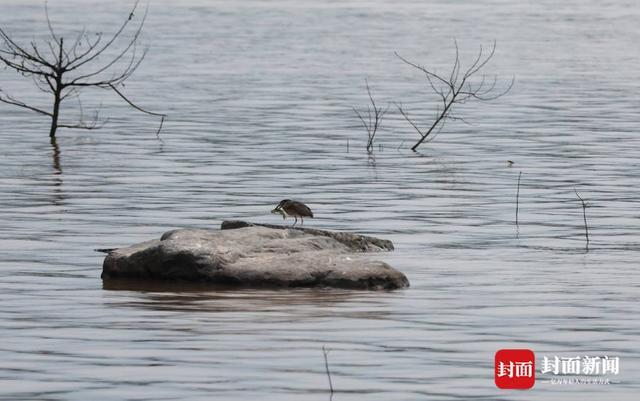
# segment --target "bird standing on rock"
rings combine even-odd
[[[304,222],[304,217],[308,217],[313,218],[313,214],[310,208],[303,203],[295,200],[285,199],[280,202],[270,213],[278,213],[282,215],[284,220],[288,216],[294,217],[295,221],[292,226],[294,226],[297,222],[299,216],[301,220],[301,226]]]

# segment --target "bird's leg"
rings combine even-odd
[[[303,217],[301,217],[301,225],[303,225],[304,221]]]
[[[292,226],[292,227],[295,226],[298,220],[297,221],[297,216],[294,216],[295,220],[295,221]]]

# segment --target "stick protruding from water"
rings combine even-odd
[[[322,349],[324,358],[326,374],[327,375],[330,389],[330,392],[333,396],[334,391],[332,383],[332,380],[328,362],[328,355],[329,351],[327,350],[326,349],[324,345],[323,344]]]
[[[590,243],[588,225],[586,215],[586,209],[588,206],[584,199],[580,196],[575,187],[574,188],[574,192],[581,202],[583,211],[583,216],[585,232],[586,242],[586,252],[589,252],[589,241]]]
[[[516,227],[519,228],[519,222],[518,218],[519,210],[519,199],[520,185],[522,172],[520,171],[518,176],[517,187],[516,203],[515,220]]]

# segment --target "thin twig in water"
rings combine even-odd
[[[364,117],[354,106],[353,108],[354,112],[360,120],[368,135],[367,147],[366,148],[369,153],[373,152],[373,147],[376,134],[385,115],[389,109],[389,105],[385,108],[379,107],[376,103],[371,92],[367,79],[365,79],[365,84],[368,96],[370,102],[370,106],[367,106],[367,113]]]
[[[589,236],[588,225],[586,215],[586,211],[587,205],[584,200],[578,193],[574,186],[574,192],[581,202],[583,210],[583,215],[585,231],[586,243],[586,252],[590,251],[589,250],[589,241],[590,243]]]
[[[516,226],[519,227],[518,212],[519,214],[519,196],[520,186],[521,176],[522,172],[520,171],[519,173],[517,185],[516,207],[515,220]]]
[[[334,392],[331,375],[328,362],[328,355],[329,351],[326,350],[324,346],[322,346],[322,349],[324,357],[326,374],[328,378],[330,390],[330,393],[333,394]]]

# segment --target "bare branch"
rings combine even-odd
[[[370,134],[369,124],[366,122],[359,112],[355,107],[352,107],[358,118],[361,120],[362,124],[368,133]]]
[[[455,40],[454,38],[455,52],[455,58],[454,65],[451,72],[449,82],[455,86],[459,74],[460,62],[459,53],[459,49],[456,38]]]
[[[5,92],[0,91],[0,102],[9,104],[23,108],[51,117],[53,115],[50,113],[35,107],[26,104],[11,97]],[[1,94],[4,93],[4,96]]]
[[[409,61],[401,56],[396,52],[393,53],[401,60],[405,63],[417,69],[418,69],[424,73],[428,76],[435,78],[439,80],[446,85],[450,87],[452,87],[451,83],[444,78],[434,72],[427,70],[426,68],[414,63]]]
[[[136,109],[144,113],[151,115],[158,116],[162,116],[166,117],[166,114],[151,112],[141,108],[133,103],[121,92],[114,86],[111,84],[109,84],[109,87],[113,90],[124,100],[131,106]]]
[[[84,52],[74,56],[75,60],[80,60],[87,56],[89,54],[100,44],[103,37],[103,33],[102,32],[98,32],[97,34],[96,32],[96,38],[94,42],[92,43],[87,35],[85,34],[84,38],[86,43],[84,44],[88,47],[87,48]]]
[[[394,103],[401,114],[405,119],[417,132],[420,136],[421,136],[425,135],[423,133],[417,125],[409,117],[400,104],[396,103]]]
[[[41,59],[30,53],[20,46],[14,41],[10,38],[6,32],[0,28],[0,36],[9,50],[3,52],[7,53],[12,54],[17,57],[24,59],[26,61],[32,62],[36,64],[44,65],[50,68],[55,67],[44,59]]]
[[[365,119],[355,107],[352,108],[362,123],[368,135],[367,147],[366,148],[370,154],[373,150],[373,146],[376,134],[385,115],[389,109],[389,105],[383,109],[378,107],[374,99],[367,79],[365,77],[365,84],[369,100],[372,105],[367,106],[368,122]]]
[[[464,118],[455,116],[450,113],[447,117],[447,119],[454,121],[458,121],[470,126],[472,125],[470,122],[465,119]]]
[[[92,61],[98,57],[114,43],[120,36],[127,26],[131,20],[131,16],[135,13],[140,0],[136,0],[130,12],[129,16],[108,42],[104,44],[101,48],[96,51],[91,55],[84,59],[80,58],[76,58],[72,60],[66,65],[64,66],[67,71],[71,71],[76,69]],[[147,16],[148,6],[141,23],[137,30],[138,34],[142,29]],[[137,40],[137,33],[132,41]]]
[[[37,88],[41,91],[45,93],[52,93],[50,86],[48,85],[48,81],[44,78],[40,76],[34,75],[33,74],[32,79],[32,80]]]
[[[78,122],[74,124],[69,124],[67,123],[58,125],[59,128],[79,129],[90,130],[98,129],[103,127],[108,121],[108,119],[104,121],[100,122],[100,111],[103,105],[101,105],[93,112],[93,116],[90,121],[85,121],[84,116],[84,109],[81,101],[79,95],[77,97],[80,115]]]
[[[30,67],[26,66],[24,61],[19,62],[15,62],[1,55],[0,56],[0,61],[5,64],[5,65],[26,76],[35,75],[46,76],[51,77],[55,76],[52,73],[39,69],[36,67]]]
[[[490,101],[495,100],[507,94],[513,87],[515,83],[515,76],[513,76],[512,79],[506,89],[498,93],[491,95],[484,95],[492,92],[495,87],[494,83],[491,88],[480,93],[476,91],[461,91],[460,94],[468,96],[478,100],[485,101]]]
[[[482,61],[482,46],[477,58],[472,67],[467,70],[465,77],[469,77],[476,73],[484,67],[493,57],[495,53],[496,45],[496,41],[494,40],[490,53]]]
[[[156,133],[157,137],[159,134],[163,126],[164,121],[167,116],[166,114],[151,112],[144,109],[136,105],[132,102],[121,92],[114,86],[114,85],[110,84],[108,86],[114,91],[124,100],[132,107],[142,112],[147,114],[161,117],[161,120],[160,125]]]
[[[48,27],[50,34],[52,38],[55,43],[59,43],[59,40],[55,33],[53,29],[48,10],[48,1],[46,0],[44,5],[45,9],[45,14]]]
[[[40,53],[35,42],[36,41],[33,41],[30,43],[36,57],[37,58],[42,60],[46,60]]]
[[[126,81],[135,72],[146,56],[148,49],[145,49],[141,57],[135,62],[135,52],[133,53],[132,58],[128,65],[121,73],[110,78],[96,81],[81,81],[97,75],[103,72],[114,64],[115,62],[108,65],[95,72],[89,73],[76,78],[69,82],[65,82],[61,85],[64,87],[73,86],[89,86],[106,87],[110,85],[118,85]]]
[[[86,27],[83,27],[82,31],[77,36],[75,41],[71,47],[69,52],[76,58],[78,57],[77,50],[78,46],[80,46],[83,38],[85,37],[86,31]]]
[[[117,84],[125,81],[137,68],[144,59],[147,53],[148,49],[145,49],[141,57],[135,62],[137,43],[148,14],[148,9],[147,9],[137,30],[134,34],[132,38],[120,53],[104,66],[96,71],[82,75],[73,79],[74,80],[64,85],[74,85],[81,82],[82,80],[97,76],[106,71],[117,63],[132,49],[132,57],[127,67],[116,79],[115,77],[106,81],[104,85],[108,83]],[[76,69],[71,67],[70,71]]]

